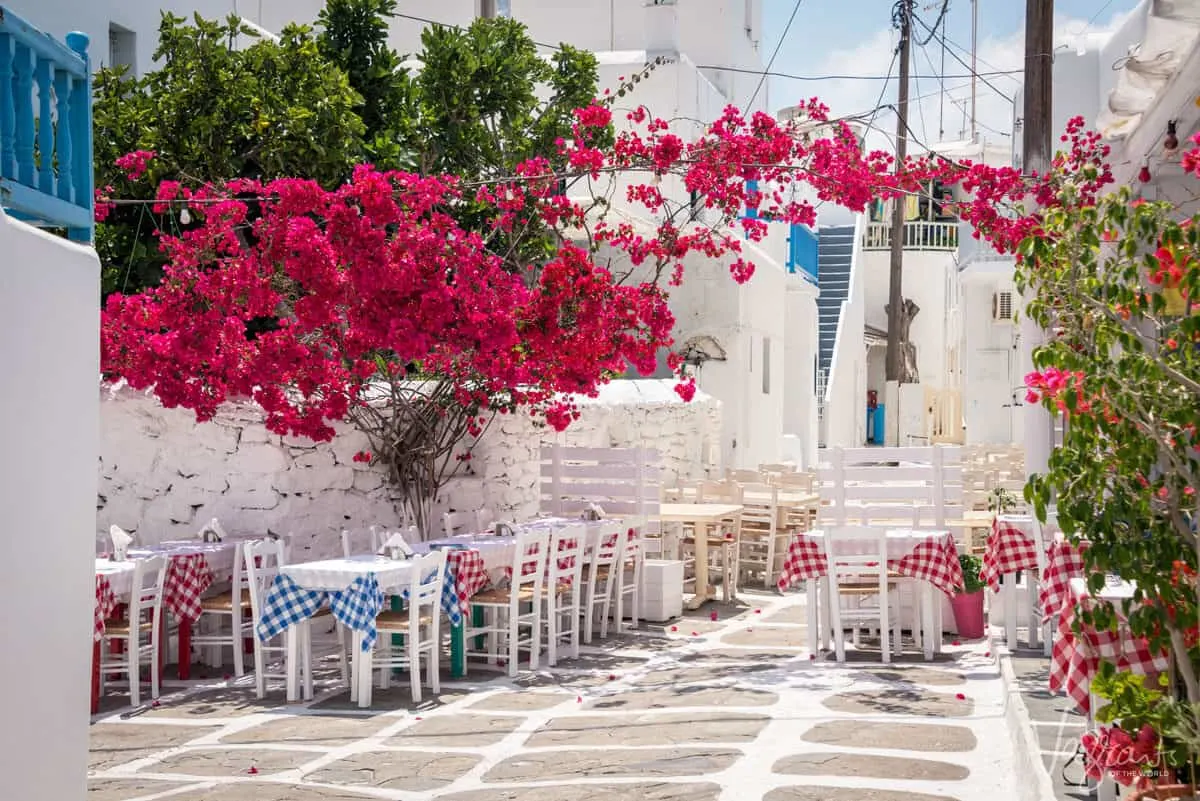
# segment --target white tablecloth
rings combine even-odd
[[[928,541],[935,535],[946,535],[950,531],[894,529],[886,532],[888,560],[900,559],[912,552],[919,545]],[[877,546],[875,538],[834,540],[835,555],[844,556],[859,556],[875,554]],[[823,549],[825,542],[824,534],[820,529],[801,533],[801,536],[816,541]]]
[[[485,533],[460,535],[424,542],[418,550],[425,550],[434,545],[444,545],[475,549],[479,551],[490,579],[495,583],[508,576],[506,571],[512,567],[516,554],[515,550],[516,540],[514,536],[501,536]],[[514,526],[518,529],[558,528],[581,523],[587,526],[587,535],[584,546],[586,553],[590,553],[597,544],[602,530],[605,523],[620,522],[615,520],[593,521],[583,521],[577,518],[543,518]]]
[[[386,593],[399,591],[408,587],[411,581],[411,562],[394,560],[384,556],[362,555],[357,556],[286,565],[280,568],[280,573],[287,576],[305,589],[332,592],[346,589],[355,579],[373,572],[381,589]]]

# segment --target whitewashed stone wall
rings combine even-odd
[[[112,523],[136,532],[139,543],[193,536],[203,523],[217,516],[228,531],[293,533],[295,549],[310,551],[307,556],[334,554],[340,547],[336,533],[343,528],[398,524],[401,516],[378,469],[352,461],[355,453],[369,448],[365,436],[344,425],[329,444],[271,434],[262,424],[261,412],[253,404],[228,404],[212,422],[197,424],[189,411],[163,408],[152,396],[120,385],[102,389],[97,531],[105,532]],[[467,474],[453,477],[443,491],[438,510],[488,508],[517,521],[537,514],[540,447],[544,443],[594,447],[649,447],[660,451],[666,480],[704,477],[709,454],[720,441],[720,403],[700,393],[686,405],[674,394],[671,381],[618,381],[605,387],[597,399],[581,399],[582,418],[561,434],[537,425],[526,415],[499,416],[477,442],[463,444],[473,453]]]

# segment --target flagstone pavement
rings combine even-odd
[[[376,690],[374,710],[351,706],[330,658],[322,659],[316,697],[312,703],[287,705],[281,687],[256,700],[250,677],[227,681],[221,668],[186,685],[169,684],[158,706],[123,720],[125,696],[109,695],[91,730],[89,801],[366,801],[370,799],[462,801],[967,801],[1015,796],[1012,747],[1005,724],[1001,678],[985,643],[950,643],[939,660],[927,664],[915,652],[886,667],[869,648],[852,654],[846,666],[807,652],[802,597],[745,594],[737,605],[713,606],[668,626],[652,625],[583,648],[581,656],[512,680],[480,666],[461,681],[444,681],[441,695],[413,705],[404,675],[388,690]]]

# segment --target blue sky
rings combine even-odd
[[[894,0],[801,0],[798,15],[771,70],[802,75],[887,75],[896,38],[890,20]],[[999,70],[1018,70],[1022,67],[1024,0],[979,0],[979,71]],[[963,109],[969,96],[969,79],[948,79],[944,95],[934,79],[919,79],[909,88],[912,96],[927,95],[914,110],[914,126],[928,142],[958,139],[965,126]],[[873,108],[883,82],[804,82],[780,78],[771,78],[771,105],[777,109],[816,95],[829,104],[837,115],[854,113]],[[1137,0],[1056,0],[1056,41],[1074,47],[1082,34],[1097,35],[1117,25],[1137,4]],[[1007,142],[1012,105],[1001,94],[1010,97],[1019,84],[1019,75],[988,77],[995,89],[978,84],[978,115],[985,138]],[[795,4],[794,0],[764,0],[764,37],[762,55],[765,65],[778,43]],[[950,0],[946,31],[947,41],[969,51],[971,26],[970,0]],[[935,41],[926,48],[915,48],[912,70],[919,75],[941,74],[941,46]],[[932,25],[941,7],[940,0],[917,0],[917,16]],[[963,75],[968,72],[947,53],[945,75]],[[874,121],[881,129],[894,130],[894,118],[886,111]],[[884,102],[895,102],[896,81],[889,82]],[[961,51],[957,53],[969,64],[969,57]]]

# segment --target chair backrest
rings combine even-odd
[[[731,481],[741,483],[759,483],[765,481],[765,475],[759,471],[746,469],[731,469],[727,470],[726,478]]]
[[[761,472],[771,474],[794,474],[796,471],[796,465],[792,463],[769,463],[767,464],[760,464],[759,469]]]
[[[599,533],[592,554],[591,564],[594,576],[597,568],[612,565],[622,558],[625,535],[627,529],[621,521],[603,521],[600,526]]]
[[[448,512],[443,514],[443,534],[447,537],[465,534],[478,533],[474,530],[478,524],[476,513],[460,511],[458,512]]]
[[[888,573],[887,566],[887,529],[857,526],[830,526],[824,529],[825,553],[827,564],[827,578],[835,592],[840,578],[848,576],[878,578],[881,594],[886,595]]]
[[[659,512],[662,485],[659,452],[642,448],[574,448],[555,445],[541,448],[541,511],[552,515],[574,517],[594,504],[603,508],[606,514],[655,518]]]
[[[286,564],[285,548],[283,540],[267,538],[245,542],[240,548],[246,572],[246,583],[250,596],[252,618],[256,621],[261,618],[261,608],[269,588],[282,565]]]
[[[741,489],[737,484],[727,481],[700,481],[697,486],[697,502],[712,503],[724,501],[734,503],[741,501]]]
[[[546,571],[547,561],[550,545],[551,529],[543,527],[519,528],[516,535],[512,568],[512,585],[514,589],[521,585],[533,585],[536,592],[540,593]],[[512,597],[517,599],[517,593],[513,592]]]
[[[151,611],[157,624],[161,611],[161,603],[169,559],[162,554],[135,561],[129,607],[129,618],[136,630],[136,622],[141,621],[143,612]]]
[[[743,529],[749,528],[774,533],[777,527],[779,500],[779,489],[768,484],[744,484],[741,488],[741,500],[743,507],[741,518],[741,522]]]
[[[551,535],[547,571],[547,584],[552,587],[561,582],[571,582],[577,586],[581,575],[588,534],[588,526],[582,523],[573,523],[556,528]]]
[[[806,493],[815,493],[814,487],[816,480],[816,474],[805,472],[790,472],[772,476],[771,483],[783,490]]]
[[[412,560],[411,581],[409,597],[410,623],[416,624],[420,617],[419,607],[432,605],[436,608],[441,598],[447,562],[447,553],[443,548],[432,549],[428,554],[414,556]]]
[[[364,553],[359,548],[369,545],[369,553],[374,554],[380,550],[382,544],[381,529],[374,524],[364,529],[342,529],[341,536],[343,554],[345,558]]]
[[[818,471],[818,490],[822,500],[821,518],[834,525],[845,525],[857,516],[854,507],[877,505],[916,505],[928,510],[931,525],[944,526],[947,519],[960,519],[963,514],[963,469],[961,463],[961,449],[957,446],[936,445],[924,447],[860,448],[833,448],[822,451],[822,463]]]

